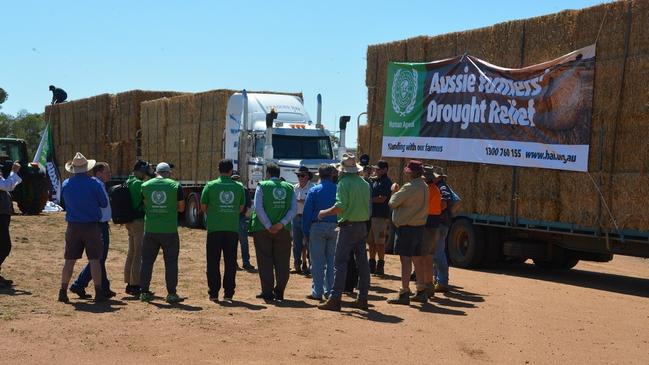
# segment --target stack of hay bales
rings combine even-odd
[[[540,17],[502,23],[490,27],[432,37],[418,37],[402,41],[369,46],[367,52],[366,84],[368,88],[368,125],[359,131],[360,152],[370,154],[372,160],[380,159],[386,89],[387,65],[391,61],[422,62],[457,56],[466,52],[499,66],[518,68],[553,59],[574,50],[597,42],[589,165],[589,173],[583,173],[531,168],[515,168],[503,166],[430,160],[426,162],[447,168],[450,182],[464,200],[463,209],[468,213],[510,216],[515,205],[518,218],[537,221],[557,221],[588,227],[599,227],[612,231],[613,224],[604,206],[604,198],[621,228],[649,231],[649,211],[643,204],[649,190],[649,81],[649,8],[649,0],[636,0],[605,4],[581,10],[571,10]],[[392,168],[391,177],[395,180],[402,180],[400,169],[404,162],[402,158]],[[515,181],[517,189],[512,192]]]
[[[220,89],[192,94],[186,94],[178,96],[143,102],[141,108],[142,140],[142,155],[144,159],[153,162],[165,161],[174,164],[174,178],[179,180],[186,184],[202,184],[218,176],[218,163],[223,157],[223,143],[227,106],[230,96],[239,91]],[[302,94],[296,93],[288,93],[297,96],[302,98]],[[249,93],[272,93],[270,92],[254,92]]]

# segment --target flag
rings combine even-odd
[[[42,137],[35,155],[33,161],[34,162],[45,168],[50,180],[52,188],[51,198],[54,203],[60,204],[61,192],[61,180],[54,156],[54,147],[51,130],[51,124],[48,124],[42,134]]]

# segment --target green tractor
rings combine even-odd
[[[12,165],[16,161],[21,164],[21,168],[18,173],[22,181],[11,194],[14,201],[16,201],[21,212],[26,215],[33,215],[41,213],[47,202],[50,197],[51,186],[49,178],[44,168],[35,163],[30,162],[25,141],[21,139],[11,138],[0,138],[0,167],[5,178],[10,174]]]

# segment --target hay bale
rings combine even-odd
[[[646,197],[649,196],[649,176],[645,174],[631,173],[626,174],[615,174],[612,179],[612,202],[610,203],[613,215],[617,221],[618,225],[621,229],[630,229],[644,231],[649,231],[649,211],[646,207]],[[603,221],[603,226],[613,229],[613,224],[607,219]]]
[[[635,56],[649,53],[649,42],[646,41],[649,39],[649,29],[646,24],[649,24],[649,3],[645,0],[634,0],[632,3],[632,22],[631,31],[629,39],[629,48],[631,56]]]
[[[450,167],[446,169],[448,176],[447,181],[451,188],[462,198],[462,204],[461,211],[470,213],[475,211],[476,195],[477,191],[474,187],[478,180],[477,175],[480,166],[476,164],[465,164],[460,166]],[[439,166],[438,164],[432,163],[434,165]]]
[[[376,77],[378,57],[378,52],[379,46],[368,46],[366,57],[366,76],[365,80],[366,86],[371,87],[376,86]]]
[[[600,205],[600,195],[597,187],[606,196],[606,188],[609,175],[602,173],[590,173],[592,180],[588,173],[568,172],[562,172],[559,176],[559,192],[558,203],[561,208],[559,214],[558,221],[569,223],[585,227],[600,227],[600,214],[604,214],[604,210]],[[594,178],[596,184],[592,183]]]
[[[597,40],[597,61],[607,61],[620,58],[624,56],[624,37],[626,26],[627,14],[627,5],[623,2],[614,2],[612,3],[604,4],[576,11],[576,27],[574,36],[575,44],[575,48],[580,48],[593,44]],[[600,34],[598,40],[597,35],[600,29],[602,25]]]
[[[521,67],[521,56],[523,21],[502,23],[491,27],[482,28],[460,33],[457,34],[457,51],[459,54],[468,53],[490,63],[505,67]]]
[[[428,62],[432,61],[439,60],[456,56],[458,52],[458,33],[451,33],[449,34],[444,34],[429,38],[428,43],[426,47],[426,52],[425,57]]]
[[[561,189],[560,178],[561,173],[556,170],[522,168],[518,170],[518,189],[517,187],[518,214],[519,218],[524,218],[541,221],[558,221],[560,213],[563,207],[560,204],[560,193]]]
[[[411,38],[405,41],[405,45],[406,53],[404,61],[413,62],[422,62],[426,61],[426,48],[428,43],[429,37],[423,36]]]
[[[492,165],[480,165],[476,175],[476,180],[473,186],[476,190],[474,197],[474,212],[480,214],[491,215],[510,216],[511,211],[512,171],[511,167]],[[462,184],[460,186],[463,192],[465,190]]]
[[[622,119],[628,121],[634,120],[640,116],[645,116],[649,114],[649,87],[646,86],[649,85],[649,53],[643,54],[627,58],[625,73],[625,83],[623,92],[622,112]]]
[[[569,10],[558,13],[524,20],[525,24],[525,38],[524,61],[525,66],[551,60],[572,51],[576,48],[575,38],[576,30],[576,11]]]
[[[638,138],[641,136],[649,136],[649,114],[637,119],[634,118],[622,119],[617,131],[615,142],[616,147],[614,157],[614,164],[613,173],[645,173],[649,172],[649,142],[646,138]]]

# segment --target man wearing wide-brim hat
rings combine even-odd
[[[107,299],[101,286],[102,278],[100,261],[103,255],[103,246],[100,223],[102,217],[101,208],[107,208],[108,202],[104,188],[100,182],[90,177],[88,173],[96,164],[96,160],[89,160],[78,151],[73,159],[65,164],[65,170],[74,175],[64,181],[62,185],[62,196],[66,206],[66,220],[68,224],[65,236],[65,262],[62,272],[61,286],[58,300],[65,303],[69,302],[67,295],[68,284],[71,278],[76,260],[80,259],[85,249],[90,264],[91,274],[96,291],[95,302],[103,301]]]
[[[311,180],[313,177],[313,173],[309,171],[308,167],[304,166],[300,166],[295,172],[299,181],[293,186],[297,205],[297,211],[292,223],[293,255],[295,273],[307,275],[309,274],[309,265],[307,264],[308,250],[308,246],[304,241],[304,237],[302,227],[302,221],[305,201],[308,192],[315,184]]]
[[[353,251],[356,257],[359,275],[359,296],[352,306],[359,309],[368,310],[367,298],[370,282],[369,266],[365,246],[365,240],[367,236],[367,222],[370,217],[370,188],[368,183],[357,174],[363,169],[357,164],[355,155],[344,154],[339,168],[341,175],[338,182],[335,205],[327,209],[321,210],[317,219],[323,219],[328,216],[337,215],[338,219],[339,232],[336,244],[336,249],[334,263],[334,283],[329,300],[317,308],[324,310],[340,311],[341,306],[341,298],[345,285],[347,266],[350,255]]]

